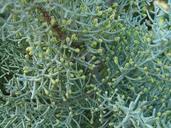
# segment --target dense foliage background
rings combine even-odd
[[[0,127],[5,128],[107,128],[171,128],[171,12],[169,1],[155,0],[74,0],[0,0],[0,102]]]

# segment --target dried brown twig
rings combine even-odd
[[[65,37],[65,35],[63,31],[62,30],[62,29],[58,23],[54,23],[56,24],[52,25],[52,30],[58,35],[59,39],[63,40]],[[44,20],[50,25],[51,23],[52,17],[49,13],[49,12],[46,11],[43,7],[39,6],[37,6],[37,8],[43,15]]]

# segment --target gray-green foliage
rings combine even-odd
[[[27,127],[40,128],[64,128],[62,127],[75,128],[105,128],[109,127],[120,128],[167,128],[171,127],[171,52],[171,21],[169,13],[164,12],[149,0],[118,0],[112,3],[101,0],[0,0],[0,7],[0,85],[1,89],[0,96],[0,126],[4,128],[23,128]]]

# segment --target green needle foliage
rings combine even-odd
[[[0,127],[5,128],[171,128],[171,14],[170,9],[168,13],[150,0],[74,0],[0,0],[0,101]],[[168,7],[170,5],[168,0]]]

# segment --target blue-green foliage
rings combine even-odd
[[[7,128],[101,128],[170,128],[171,126],[171,25],[171,17],[170,13],[165,12],[156,5],[153,4],[152,0],[116,0],[112,1],[102,0],[0,0],[0,89],[0,127]]]

